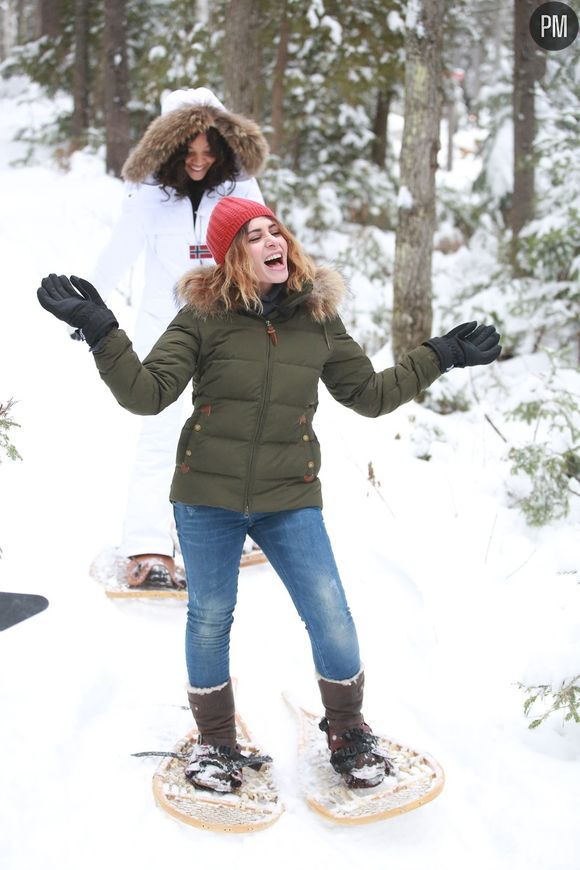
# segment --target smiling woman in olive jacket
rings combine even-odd
[[[229,636],[236,602],[239,559],[246,533],[258,543],[283,581],[308,631],[325,713],[321,726],[327,732],[331,763],[352,789],[377,785],[392,768],[362,715],[363,679],[357,636],[321,515],[320,448],[312,425],[320,379],[337,401],[365,416],[377,417],[414,398],[444,372],[454,367],[491,363],[501,353],[495,328],[468,323],[409,352],[394,366],[377,373],[359,345],[348,335],[337,311],[345,286],[337,272],[317,267],[266,205],[228,196],[215,205],[206,235],[216,266],[184,275],[178,287],[183,307],[142,363],[94,287],[82,279],[48,276],[37,293],[44,308],[82,330],[93,351],[99,373],[122,406],[137,414],[156,414],[175,401],[194,378],[194,407],[179,439],[171,494],[189,590],[186,649],[190,704],[201,737],[184,772],[196,786],[227,791],[240,787],[242,769],[228,762],[237,754],[233,696],[229,667]]]

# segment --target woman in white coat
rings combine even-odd
[[[213,207],[226,194],[264,203],[256,178],[268,155],[267,143],[255,122],[228,111],[207,88],[174,91],[162,103],[162,114],[153,121],[123,167],[126,191],[122,214],[92,273],[92,279],[106,298],[144,250],[144,289],[136,320],[134,346],[142,359],[177,312],[174,289],[179,277],[195,266],[215,264],[206,243],[206,230]],[[167,496],[175,461],[174,450],[181,423],[181,408],[179,402],[158,415],[144,421],[131,474],[120,554],[126,558],[125,577],[132,586],[148,582],[181,585],[176,577],[170,507]]]

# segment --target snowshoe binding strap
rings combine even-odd
[[[232,769],[247,767],[256,771],[260,771],[263,765],[272,763],[272,757],[265,755],[254,754],[247,756],[239,753],[239,758],[232,758],[229,763]],[[180,760],[186,761],[190,759],[192,753],[180,753],[171,751],[155,750],[131,753],[131,757],[150,757],[173,758]],[[218,751],[232,751],[227,747],[217,747]]]
[[[197,788],[219,792],[230,792],[239,789],[242,783],[242,768],[247,767],[259,771],[263,763],[270,763],[272,759],[268,756],[260,756],[256,754],[246,756],[237,750],[227,746],[213,746],[206,744],[197,744],[193,750],[184,771],[186,778]]]
[[[381,751],[377,749],[378,738],[365,723],[345,730],[339,733],[331,732],[328,721],[325,717],[319,724],[320,730],[326,733],[331,750],[330,763],[334,770],[342,776],[346,784],[351,788],[369,788],[379,784],[387,776],[394,774],[395,769],[390,759]]]
[[[185,589],[185,581],[177,573],[174,561],[171,557],[154,554],[145,554],[129,557],[126,566],[125,578],[129,586],[145,589]]]

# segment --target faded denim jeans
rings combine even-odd
[[[348,606],[320,509],[308,508],[274,512],[245,514],[220,508],[173,503],[176,526],[186,570],[189,596],[186,632],[186,662],[190,686],[208,688],[223,684],[230,678],[229,659],[230,634],[237,597],[239,565],[245,539],[247,534],[260,546],[284,584],[308,632],[316,670],[320,676],[333,680],[349,679],[361,669],[356,629]]]

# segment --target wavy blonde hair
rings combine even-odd
[[[224,264],[215,266],[209,279],[206,283],[207,289],[221,299],[226,311],[243,308],[260,312],[264,309],[258,291],[258,282],[249,253],[247,238],[249,220],[236,234],[227,252]],[[289,276],[286,285],[289,292],[299,292],[305,282],[313,282],[316,269],[314,262],[291,232],[277,219],[276,224],[288,247],[287,258]]]

